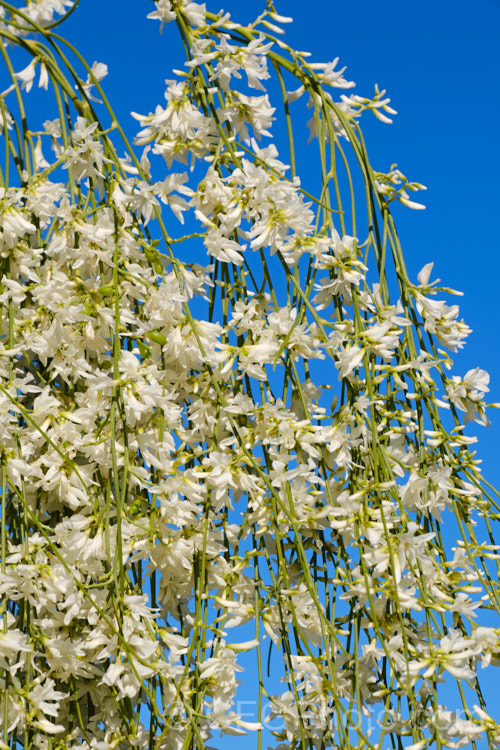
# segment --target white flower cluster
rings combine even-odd
[[[500,628],[476,621],[482,609],[498,612],[497,549],[490,534],[497,506],[481,489],[481,476],[456,413],[484,422],[488,375],[477,367],[462,378],[443,374],[451,361],[436,344],[456,352],[469,332],[454,306],[431,299],[430,264],[421,271],[417,286],[408,280],[387,207],[403,177],[400,172],[365,176],[373,203],[367,227],[350,227],[325,155],[346,138],[353,170],[360,147],[353,121],[367,108],[385,121],[389,103],[377,89],[374,100],[353,96],[335,103],[323,87],[350,88],[334,64],[308,64],[299,52],[286,59],[274,52],[281,20],[270,6],[257,23],[244,28],[194,2],[157,1],[149,17],[164,23],[177,19],[191,53],[184,75],[167,82],[166,105],[139,119],[141,155],[119,158],[109,133],[89,105],[90,87],[105,76],[105,66],[96,63],[76,93],[52,60],[45,68],[53,86],[62,86],[74,114],[69,127],[64,110],[26,142],[26,154],[17,150],[7,125],[17,119],[10,89],[2,98],[3,132],[19,175],[0,189],[0,386],[1,524],[0,734],[2,747],[79,750],[208,748],[216,735],[265,731],[259,712],[248,722],[237,711],[239,676],[253,656],[258,674],[256,706],[269,697],[275,748],[380,747],[386,734],[402,747],[463,747],[482,735],[498,748],[500,728],[481,705],[460,716],[444,707],[440,686],[447,674],[474,692],[477,666],[499,665]],[[315,109],[316,132],[329,132],[319,143],[323,190],[318,199],[308,194],[269,142],[274,114],[271,66],[307,91]],[[282,693],[266,678],[265,655],[281,662]],[[39,2],[28,8],[61,13],[69,3]],[[361,720],[383,713],[373,739]],[[174,163],[190,164],[190,174],[169,171]],[[390,287],[388,269],[395,269],[400,292]],[[15,73],[14,89],[34,78]],[[55,161],[40,157],[51,145]],[[443,540],[441,521],[452,527]]]

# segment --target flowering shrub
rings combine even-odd
[[[482,738],[498,748],[500,727],[486,710],[476,671],[500,663],[498,552],[493,533],[500,506],[483,478],[462,428],[470,420],[487,423],[484,399],[490,378],[479,368],[453,375],[451,354],[461,348],[470,330],[426,265],[414,281],[409,278],[389,207],[394,200],[421,209],[409,194],[422,189],[393,166],[386,175],[371,168],[358,121],[371,113],[386,123],[394,113],[383,90],[370,97],[337,92],[353,89],[337,62],[317,63],[286,45],[285,23],[271,4],[247,27],[189,0],[157,0],[149,16],[167,34],[180,33],[187,55],[185,67],[166,83],[165,102],[148,114],[133,114],[140,126],[133,149],[114,117],[100,83],[108,71],[102,62],[89,67],[63,39],[60,23],[77,8],[70,0],[33,0],[21,9],[1,1],[0,38],[8,85],[0,96],[2,136],[0,342],[1,521],[0,744],[2,748],[90,750],[210,748],[225,734],[255,733],[256,748],[265,740],[277,748],[464,747]],[[301,144],[317,137],[318,180],[310,190],[297,176]],[[28,99],[37,84],[54,106],[54,118],[40,123]],[[256,699],[252,722],[237,710],[240,680]],[[306,101],[310,109],[309,135],[294,115]],[[272,135],[280,118],[288,134],[279,153]],[[272,734],[264,728],[264,701]]]

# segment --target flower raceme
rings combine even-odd
[[[383,90],[371,98],[335,93],[354,87],[336,61],[318,64],[285,43],[282,18],[271,5],[247,27],[196,2],[157,0],[149,16],[167,35],[177,25],[188,53],[185,68],[166,80],[165,100],[150,115],[134,114],[141,126],[133,147],[124,142],[101,85],[107,65],[71,62],[61,49],[62,14],[80,10],[66,1],[39,0],[19,9],[1,2],[0,36],[5,61],[14,47],[29,59],[6,67],[8,80],[0,99],[2,134],[6,145],[0,190],[1,328],[0,350],[1,532],[0,731],[2,747],[101,750],[116,748],[210,748],[218,736],[255,732],[257,747],[380,747],[387,735],[402,747],[463,747],[479,736],[498,747],[499,725],[485,710],[476,668],[499,666],[500,632],[490,616],[498,612],[497,549],[492,535],[499,505],[482,477],[464,424],[486,421],[487,373],[477,367],[462,377],[448,372],[469,331],[456,306],[438,298],[429,263],[411,283],[390,212],[393,199],[416,209],[407,192],[422,189],[393,166],[387,174],[373,171],[359,134],[360,120],[369,111],[385,123],[394,113]],[[37,73],[42,90],[55,90],[57,108],[42,125],[28,105]],[[309,131],[317,136],[317,173],[302,167],[306,99],[313,113]],[[276,146],[273,130],[284,106],[287,124],[295,116],[295,138]],[[458,681],[466,719],[445,706],[448,681]],[[248,722],[240,708],[242,687],[255,690],[256,710]],[[365,724],[374,715],[383,716],[374,731]]]

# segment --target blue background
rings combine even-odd
[[[449,300],[460,304],[462,317],[474,330],[464,350],[455,356],[454,375],[478,366],[492,374],[490,401],[500,401],[499,304],[499,199],[500,145],[499,132],[500,110],[498,37],[500,28],[500,0],[422,0],[418,2],[358,0],[349,2],[277,0],[277,11],[295,17],[295,23],[286,27],[290,45],[312,52],[314,61],[329,61],[339,55],[341,65],[347,65],[346,77],[357,82],[356,93],[370,96],[375,83],[386,89],[398,114],[393,125],[383,125],[367,114],[363,126],[373,167],[386,172],[395,161],[406,176],[427,186],[429,190],[414,197],[427,205],[426,211],[412,211],[396,205],[394,212],[411,279],[426,262],[435,261],[433,278],[442,278],[443,284],[464,292],[466,296]],[[61,30],[78,48],[90,64],[95,60],[109,64],[109,75],[102,84],[117,115],[130,137],[139,129],[129,110],[146,114],[163,100],[164,82],[174,68],[182,68],[185,58],[175,26],[166,26],[160,36],[158,22],[145,19],[154,6],[147,0],[81,0],[80,6]],[[500,413],[491,411],[492,427],[468,426],[467,433],[480,435],[479,451],[487,478],[500,485],[497,447],[500,434]],[[223,4],[239,22],[251,21],[265,4],[252,0],[246,3],[231,1]],[[237,742],[241,749],[256,747],[254,736],[222,740],[214,738],[213,745],[226,748]],[[219,11],[219,0],[207,4],[211,11]]]
[[[445,285],[464,292],[464,298],[450,298],[450,303],[459,303],[464,321],[474,329],[464,350],[455,355],[454,375],[479,366],[492,375],[490,402],[500,401],[499,293],[500,282],[499,205],[500,141],[498,133],[500,118],[500,60],[497,49],[500,26],[500,0],[479,0],[473,4],[464,0],[421,0],[417,3],[394,0],[377,3],[367,0],[349,2],[278,0],[276,7],[282,14],[292,16],[295,22],[286,26],[288,42],[299,49],[310,51],[314,61],[330,61],[339,55],[341,65],[347,65],[346,77],[357,82],[355,93],[370,96],[375,83],[386,90],[397,113],[393,125],[384,125],[368,114],[363,117],[363,127],[373,168],[387,172],[394,161],[409,179],[423,183],[429,189],[413,196],[427,205],[426,211],[412,211],[401,206],[393,207],[410,275],[414,280],[422,265],[434,260],[433,278],[440,277]],[[139,126],[130,116],[131,109],[145,115],[163,102],[164,82],[174,68],[182,68],[185,58],[175,25],[167,25],[160,36],[158,22],[145,18],[155,5],[147,0],[81,0],[79,8],[61,29],[91,63],[95,60],[109,64],[109,74],[102,84],[117,116],[131,137]],[[479,448],[485,474],[495,482],[500,476],[497,470],[500,415],[491,409],[492,429],[469,425],[466,432],[480,435]],[[251,21],[264,7],[264,2],[227,0],[223,6],[239,22]],[[219,10],[219,2],[207,4],[211,11]]]

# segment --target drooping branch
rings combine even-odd
[[[5,153],[2,163],[0,400],[2,478],[1,533],[1,739],[8,748],[209,748],[221,734],[255,733],[256,748],[382,747],[387,736],[394,747],[463,747],[482,738],[496,748],[500,735],[497,722],[488,715],[477,677],[478,664],[498,666],[498,557],[494,533],[499,497],[483,479],[464,426],[471,420],[487,423],[484,400],[490,378],[482,369],[452,376],[452,354],[462,347],[470,331],[446,296],[454,293],[431,282],[432,263],[412,282],[390,210],[394,201],[419,209],[409,195],[423,188],[394,168],[385,175],[371,166],[359,121],[371,113],[386,123],[394,113],[383,90],[368,98],[355,94],[338,63],[315,63],[286,44],[281,18],[271,3],[252,25],[244,26],[195,2],[157,1],[149,17],[182,38],[186,54],[185,71],[167,82],[165,102],[148,115],[134,114],[141,128],[132,147],[104,95],[105,64],[89,65],[64,36],[64,20],[77,9],[65,0],[42,0],[20,9],[1,1],[0,43],[5,83],[0,104]],[[250,722],[238,713],[239,672],[246,692],[254,685],[255,713]],[[35,83],[47,92],[44,112],[29,103]]]

